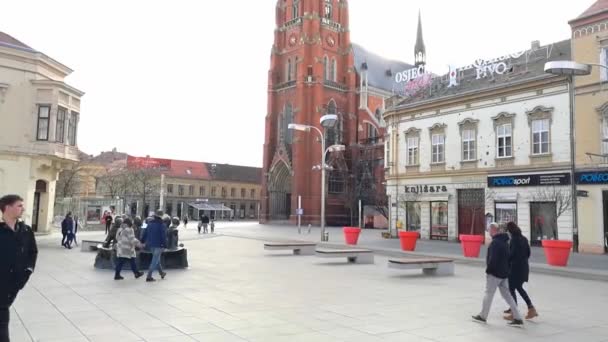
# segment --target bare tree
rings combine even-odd
[[[556,220],[564,213],[572,208],[572,196],[570,190],[562,187],[552,186],[542,187],[538,188],[536,192],[532,196],[532,200],[535,202],[555,202],[556,208]]]
[[[74,168],[62,170],[59,175],[56,185],[57,197],[61,198],[65,198],[72,197],[77,194],[78,190],[81,185],[81,178],[82,164],[78,163],[72,167]]]
[[[148,216],[143,211],[145,207],[146,200],[154,195],[159,194],[160,188],[160,172],[153,169],[137,169],[127,171],[128,181],[132,188],[132,193],[142,199],[143,206],[142,207],[142,216]]]
[[[464,206],[469,209],[471,214],[471,222],[469,230],[469,235],[475,235],[475,219],[478,212],[485,212],[486,206],[494,200],[496,193],[494,190],[487,188],[484,183],[470,182],[472,183],[465,183],[459,188],[458,199],[459,202],[463,202],[470,205]],[[474,205],[480,203],[479,204],[483,203],[483,206]],[[464,190],[466,195],[459,191]],[[477,191],[465,191],[467,190],[479,190]]]
[[[114,169],[109,171],[105,174],[98,178],[98,187],[97,192],[113,198],[121,196],[126,196],[131,191],[130,174],[129,170],[123,169]]]

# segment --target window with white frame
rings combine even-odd
[[[542,119],[538,120],[532,120],[532,141],[533,145],[532,152],[534,155],[543,154],[548,154],[550,151],[549,135],[550,125],[550,119]]]
[[[443,163],[445,160],[445,135],[441,134],[433,134],[432,137],[432,163]]]
[[[289,82],[292,80],[292,62],[291,58],[289,58],[286,67],[286,81]]]
[[[299,0],[295,0],[293,1],[292,10],[292,19],[294,19],[299,17]]]
[[[608,65],[608,46],[605,46],[601,48],[600,59],[600,64],[605,66]],[[603,81],[608,81],[608,68],[599,67],[600,76],[600,80]],[[608,42],[607,42],[603,44],[608,44]]]
[[[42,141],[48,141],[49,129],[50,105],[39,105],[38,108],[37,130],[37,134],[36,136],[37,140]]]
[[[333,58],[332,61],[331,70],[330,75],[331,73],[331,79],[333,82],[337,82],[337,63],[335,58]]]
[[[55,140],[56,142],[63,143],[65,139],[65,126],[67,110],[65,109],[66,108],[58,107],[56,123],[56,131]]]
[[[463,129],[462,134],[462,161],[473,161],[477,159],[476,152],[476,133],[475,129]]]
[[[172,194],[173,192],[173,184],[167,184],[167,192],[168,194]]]
[[[408,137],[407,140],[407,165],[418,165],[419,161],[419,138],[417,137]]]
[[[496,127],[497,137],[497,157],[499,158],[512,157],[512,126],[509,122],[509,124],[501,124]]]

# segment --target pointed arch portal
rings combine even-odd
[[[288,220],[291,212],[291,189],[292,175],[287,165],[282,161],[275,164],[271,171],[268,188],[269,195],[270,219],[273,220]]]

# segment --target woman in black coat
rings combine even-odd
[[[539,315],[538,314],[531,301],[527,293],[523,287],[524,282],[528,282],[529,278],[529,265],[528,260],[531,254],[530,247],[527,238],[523,236],[520,228],[513,222],[509,222],[507,225],[507,230],[511,237],[509,248],[509,261],[510,265],[509,282],[509,288],[512,296],[517,304],[516,290],[528,305],[528,312],[525,318],[527,319],[531,319]],[[509,315],[504,318],[509,319],[510,317],[510,311],[506,311]]]

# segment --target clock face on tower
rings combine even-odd
[[[290,46],[294,46],[296,44],[297,40],[296,36],[294,35],[296,34],[292,34],[289,39],[289,44]]]
[[[331,47],[333,47],[335,44],[335,40],[333,36],[331,35],[327,35],[326,40],[327,44]]]

